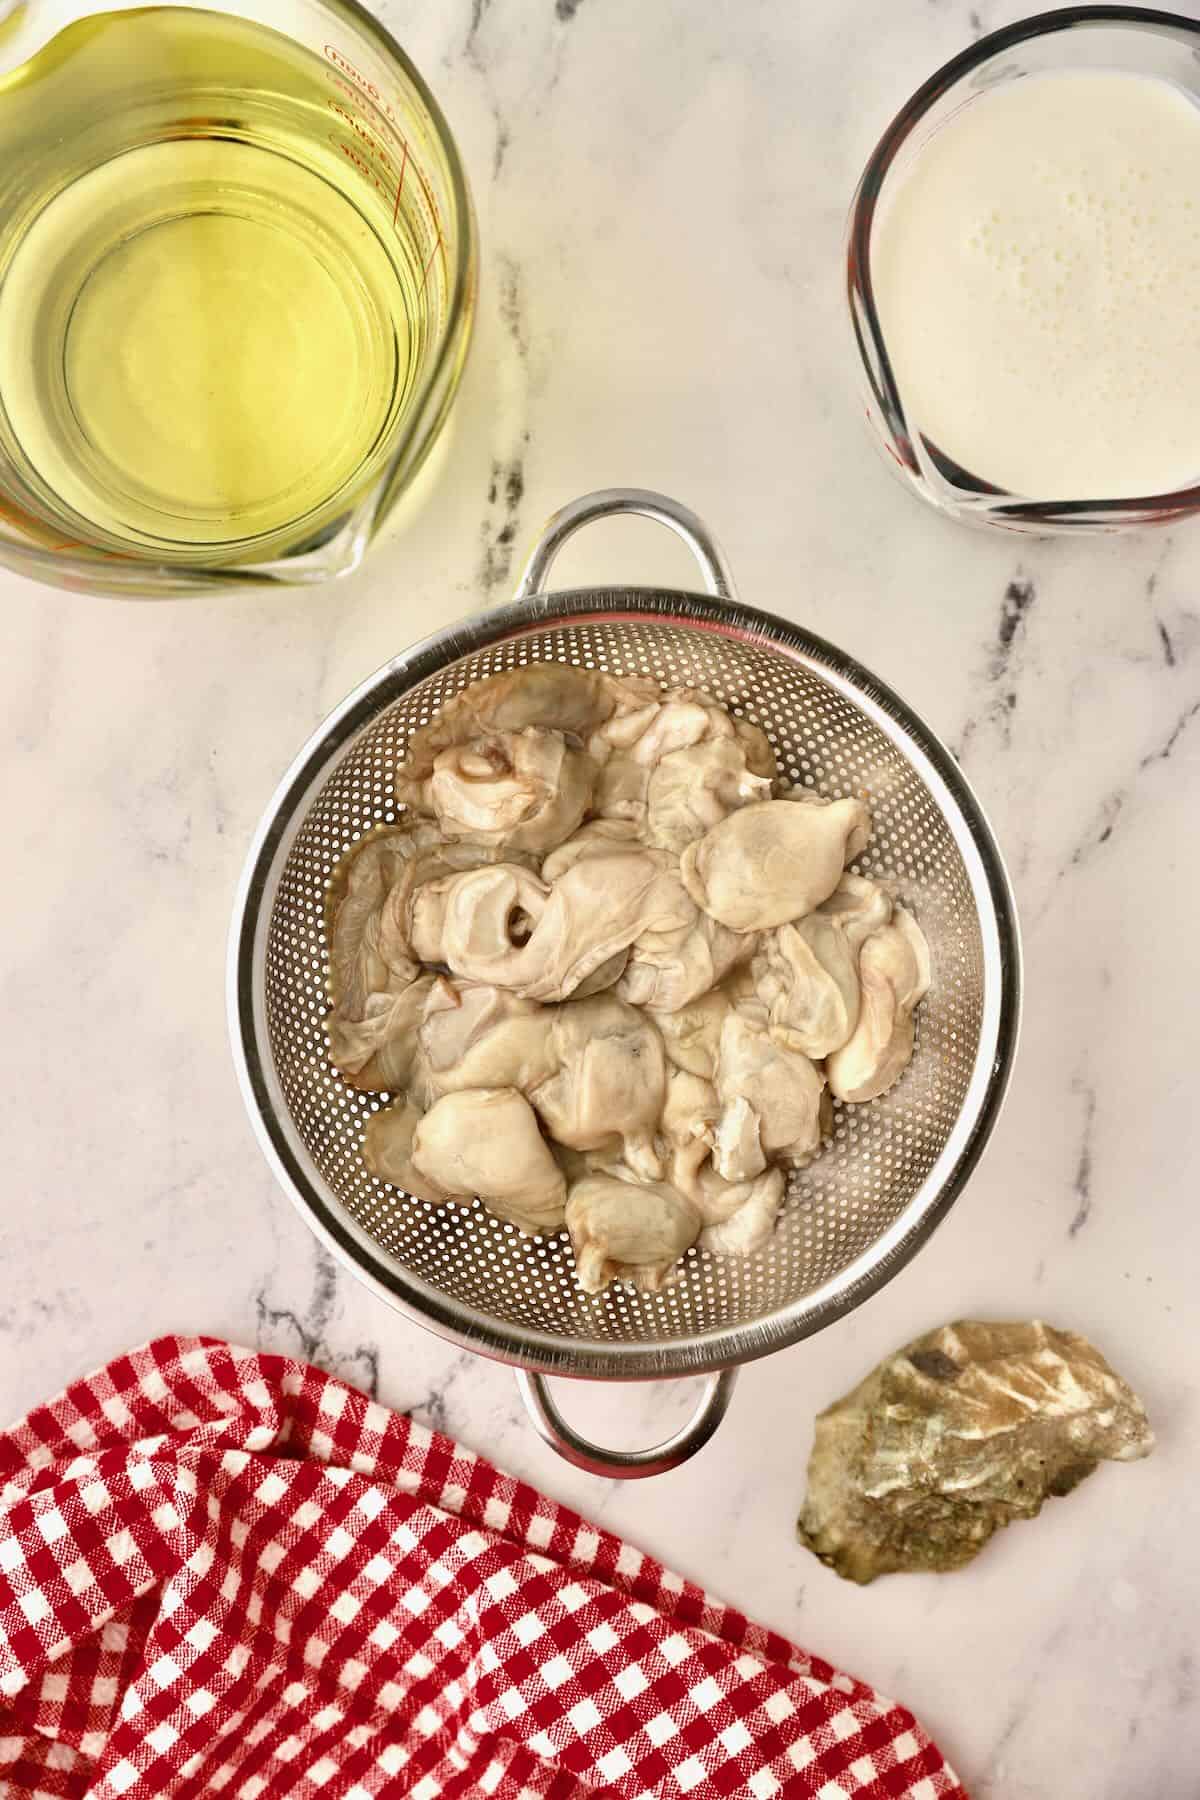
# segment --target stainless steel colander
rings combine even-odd
[[[602,1474],[649,1474],[674,1465],[706,1442],[727,1407],[735,1365],[805,1338],[853,1308],[901,1269],[947,1212],[973,1167],[996,1119],[1015,1052],[1021,960],[1011,892],[989,826],[950,754],[894,693],[834,647],[779,619],[737,604],[723,557],[699,519],[673,501],[638,490],[610,490],[581,499],[553,517],[533,553],[512,603],[428,638],[372,675],[317,731],[283,780],[258,831],[237,901],[230,948],[230,1026],[245,1098],[262,1145],[280,1180],[317,1234],[378,1296],[455,1343],[517,1365],[524,1396],[540,1433],[569,1459]],[[896,884],[930,939],[935,983],[919,1014],[918,1053],[896,1089],[872,1105],[836,1107],[833,1146],[794,1178],[771,1245],[744,1261],[690,1250],[675,1285],[655,1296],[619,1285],[591,1298],[576,1287],[569,1243],[527,1239],[483,1209],[435,1209],[373,1179],[358,1155],[365,1120],[380,1102],[346,1088],[326,1060],[324,897],[334,864],[365,831],[395,816],[391,785],[411,733],[472,680],[536,660],[554,660],[701,687],[766,730],[786,780],[824,794],[869,794],[876,828],[860,869]],[[669,526],[688,542],[702,568],[707,594],[634,588],[543,591],[552,560],[565,539],[589,519],[636,511]],[[667,1378],[710,1373],[696,1416],[668,1442],[645,1451],[609,1452],[585,1441],[560,1417],[544,1377]]]

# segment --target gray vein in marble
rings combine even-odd
[[[1074,1085],[1083,1100],[1083,1125],[1079,1152],[1072,1186],[1076,1204],[1076,1208],[1068,1229],[1068,1237],[1074,1239],[1087,1223],[1092,1209],[1093,1138],[1097,1109],[1097,1099],[1095,1087],[1079,1079]]]
[[[50,1297],[43,1295],[25,1295],[20,1302],[20,1308],[10,1303],[0,1314],[0,1336],[10,1337],[14,1343],[38,1343],[49,1330],[61,1331],[67,1323],[77,1324],[88,1318],[87,1310],[79,1295],[66,1292],[59,1287]],[[10,1266],[8,1246],[0,1239],[0,1250],[4,1251],[0,1265]]]
[[[1051,1658],[1070,1629],[1071,1621],[1063,1620],[1030,1656],[1030,1667],[1033,1671],[1010,1707],[1003,1728],[995,1742],[980,1776],[971,1788],[980,1800],[1001,1800],[1009,1791],[1008,1773],[1004,1765],[1004,1753],[1041,1699],[1046,1667],[1054,1667]]]
[[[569,24],[575,17],[583,0],[555,0],[555,16],[561,22]]]
[[[408,1404],[404,1409],[432,1429],[444,1435],[456,1438],[459,1434],[451,1423],[451,1392],[462,1376],[470,1371],[476,1360],[472,1353],[461,1351],[454,1354],[437,1381],[432,1384],[424,1397]]]
[[[1172,668],[1176,666],[1177,659],[1172,637],[1162,619],[1157,619],[1156,624],[1165,662],[1168,667]]]
[[[1178,659],[1172,635],[1157,609],[1156,598],[1159,580],[1159,570],[1155,569],[1148,576],[1146,582],[1146,599],[1154,618],[1154,622],[1164,663],[1169,668],[1175,668]]]
[[[193,816],[191,808],[184,804],[184,775],[179,766],[171,766],[145,781],[138,791],[130,819],[140,846],[151,863],[170,864],[185,861],[192,844]]]
[[[223,795],[218,765],[217,750],[209,750],[205,765],[212,798],[212,818],[214,831],[217,836],[225,836],[228,817],[228,810]]]
[[[530,348],[525,322],[521,267],[515,258],[499,251],[496,256],[499,280],[499,311],[501,320],[509,335],[514,351],[522,364],[527,362]]]
[[[501,174],[506,154],[511,143],[511,131],[496,108],[494,113],[496,128],[496,140],[493,152],[492,174],[495,181]]]
[[[956,754],[962,760],[983,722],[994,725],[1001,747],[1007,748],[1011,741],[1011,717],[1018,707],[1017,681],[1014,669],[1027,635],[1029,615],[1037,597],[1034,582],[1018,569],[1004,590],[999,619],[985,677],[990,697],[981,717],[973,714],[965,723]]]
[[[1191,1652],[1184,1651],[1176,1658],[1172,1671],[1172,1693],[1171,1702],[1174,1710],[1189,1712],[1197,1700],[1197,1688],[1195,1659]]]
[[[999,1781],[1004,1775],[1004,1753],[1026,1719],[1037,1691],[1030,1687],[1010,1712],[1003,1730],[994,1747],[980,1780],[981,1791],[985,1794],[990,1790],[993,1780]]]
[[[1027,615],[1036,598],[1036,591],[1032,580],[1023,576],[1019,570],[1005,589],[997,635],[997,640],[990,667],[990,679],[997,683],[1006,676],[1012,658],[1018,631],[1026,622]]]
[[[318,719],[329,710],[329,702],[326,697],[326,686],[331,666],[336,632],[335,628],[322,635],[314,649],[313,664],[311,674],[311,689],[313,697],[313,712]]]
[[[508,461],[493,460],[488,491],[488,513],[481,527],[481,553],[478,580],[488,598],[509,580],[518,532],[519,513],[524,490],[523,449],[528,437],[527,432],[522,439],[522,450]]]
[[[511,130],[491,79],[490,58],[480,42],[480,31],[491,4],[491,0],[471,0],[471,15],[463,45],[463,54],[470,67],[481,77],[495,133],[491,173],[493,184],[499,179],[511,140]]]
[[[1125,786],[1113,790],[1101,801],[1091,825],[1074,847],[1067,861],[1060,867],[1059,875],[1086,865],[1094,853],[1110,841],[1123,814],[1142,777],[1150,772],[1157,764],[1168,761],[1191,724],[1200,712],[1200,697],[1184,708],[1163,740],[1139,759],[1134,776]]]
[[[1190,724],[1200,711],[1200,698],[1186,708],[1178,718],[1174,727],[1164,742],[1155,750],[1143,756],[1139,763],[1139,772],[1145,772],[1158,762],[1168,760]]]
[[[312,1247],[314,1262],[312,1292],[302,1310],[272,1304],[266,1282],[254,1292],[259,1348],[295,1353],[319,1367],[331,1369],[342,1378],[364,1390],[373,1399],[378,1398],[380,1382],[380,1352],[376,1345],[363,1341],[347,1351],[338,1352],[332,1345],[330,1330],[338,1300],[339,1267],[324,1246],[314,1239]],[[280,1343],[281,1337],[295,1339],[295,1346]]]
[[[525,489],[524,457],[529,441],[529,430],[524,428],[510,454],[493,458],[487,495],[487,511],[480,528],[481,546],[478,580],[487,598],[509,580],[520,526],[520,511]],[[526,331],[520,267],[512,257],[497,255],[498,270],[499,313],[520,369],[526,368],[530,347]]]

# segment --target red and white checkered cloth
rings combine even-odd
[[[963,1789],[912,1716],[439,1435],[434,1435],[311,1367],[211,1340],[169,1337],[111,1363],[0,1437],[0,1794],[148,1799],[230,1793],[244,1798],[569,1800],[778,1795],[965,1800]]]

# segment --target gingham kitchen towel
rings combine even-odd
[[[911,1715],[463,1449],[309,1366],[210,1339],[167,1337],[110,1364],[0,1436],[0,1794],[148,1799],[225,1793],[245,1798],[553,1800],[802,1796],[965,1800],[961,1786]]]

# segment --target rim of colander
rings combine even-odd
[[[287,770],[259,823],[239,884],[229,938],[227,997],[233,1058],[252,1126],[275,1175],[318,1238],[380,1299],[458,1346],[541,1372],[599,1379],[639,1379],[696,1374],[749,1361],[806,1338],[853,1310],[903,1269],[945,1217],[977,1163],[998,1117],[1011,1074],[1019,1030],[1022,980],[1019,930],[1009,878],[985,813],[946,745],[890,687],[852,657],[815,634],[760,609],[681,590],[614,587],[561,590],[509,603],[442,628],[390,660],[355,689],[317,728]],[[280,874],[311,802],[364,726],[427,677],[488,646],[584,619],[616,622],[651,619],[764,647],[789,657],[839,690],[901,747],[938,802],[967,868],[983,941],[984,1001],[980,1038],[966,1095],[946,1145],[905,1209],[869,1249],[811,1292],[752,1322],[711,1328],[687,1338],[656,1343],[569,1336],[512,1323],[463,1304],[403,1266],[359,1225],[320,1174],[292,1124],[271,1054],[265,1014],[265,945]]]

